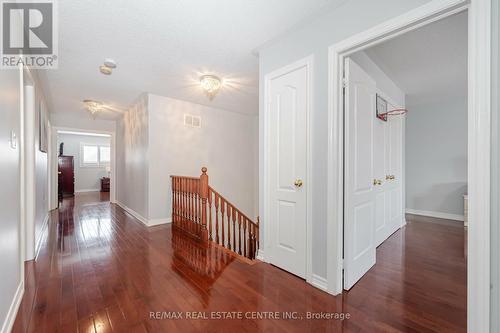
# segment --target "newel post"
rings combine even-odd
[[[208,239],[207,218],[207,200],[209,193],[208,184],[208,180],[207,169],[208,168],[204,167],[201,169],[202,173],[200,177],[200,195],[202,202],[201,223],[202,227],[201,234],[201,239],[203,243],[208,243]]]

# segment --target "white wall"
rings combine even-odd
[[[163,219],[171,217],[171,186],[170,175],[199,176],[203,166],[208,167],[209,182],[212,187],[252,219],[256,219],[255,202],[256,183],[255,174],[255,149],[257,133],[256,117],[232,112],[174,99],[150,94],[149,99],[149,205],[149,219]],[[185,114],[201,116],[202,128],[185,127],[183,123]]]
[[[490,319],[491,325],[490,332],[500,332],[500,302],[500,199],[500,139],[500,106],[499,95],[500,87],[499,83],[500,75],[500,58],[499,54],[500,40],[499,25],[500,27],[500,7],[498,1],[492,1],[492,101],[492,154],[491,177],[491,188],[492,192],[491,203],[491,256],[490,260],[491,264],[491,300]]]
[[[149,219],[148,186],[149,161],[148,146],[149,142],[148,103],[147,94],[142,94],[136,102],[116,124],[116,201],[121,204],[131,209],[145,219]]]
[[[0,192],[0,265],[1,269],[0,296],[0,324],[6,332],[9,328],[5,325],[12,324],[5,321],[13,320],[14,313],[8,313],[15,300],[16,292],[22,281],[21,252],[20,205],[20,157],[19,140],[16,141],[16,148],[12,148],[10,144],[11,131],[14,131],[19,139],[20,131],[20,73],[16,70],[2,70],[0,77],[0,180],[2,188]]]
[[[300,27],[262,48],[259,53],[260,63],[260,113],[259,134],[260,138],[259,157],[260,162],[259,169],[259,209],[262,217],[264,185],[264,153],[263,140],[264,118],[263,91],[265,74],[312,54],[314,57],[313,90],[313,102],[314,108],[311,115],[312,127],[312,205],[313,237],[312,251],[313,255],[312,273],[322,277],[326,277],[326,258],[327,246],[326,242],[327,190],[327,145],[328,137],[327,133],[328,85],[328,47],[335,43],[384,21],[406,12],[430,1],[427,0],[409,0],[405,1],[395,0],[371,1],[351,0],[345,2],[340,6],[311,22]],[[260,239],[264,239],[264,228],[260,228]]]
[[[406,121],[406,209],[417,210],[463,216],[463,196],[467,191],[467,92],[465,91],[463,97],[448,98],[444,97],[437,101],[427,101],[417,97],[407,96],[407,107],[409,111]]]
[[[64,155],[69,156],[74,156],[75,191],[76,192],[82,192],[92,190],[100,191],[100,178],[105,177],[109,177],[105,167],[81,167],[80,148],[81,143],[104,145],[110,146],[110,137],[91,136],[87,135],[63,134],[58,134],[58,138],[57,145],[58,149],[61,142],[64,142]]]

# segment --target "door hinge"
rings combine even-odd
[[[347,87],[348,83],[347,79],[344,77],[342,80],[342,87],[345,88]]]

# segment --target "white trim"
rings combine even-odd
[[[81,189],[79,190],[75,190],[75,193],[80,193],[95,192],[100,192],[100,189]]]
[[[464,222],[464,215],[446,213],[431,211],[418,210],[406,208],[405,213],[415,215],[430,217],[458,221]]]
[[[45,233],[48,228],[49,215],[50,213],[48,212],[45,217],[44,220],[38,239],[36,240],[35,247],[35,256],[34,254],[35,261],[38,256],[41,248],[43,238],[44,238]]]
[[[491,16],[491,0],[475,0],[471,2],[469,12],[468,87],[468,216],[467,281],[468,285],[467,296],[467,305],[468,313],[467,324],[468,332],[489,332],[490,327],[490,182],[491,154],[490,150],[491,140]]]
[[[77,131],[71,131],[61,130],[60,129],[59,134],[67,134],[85,136],[102,137],[106,137],[110,138],[110,135],[108,134],[96,133],[83,132]]]
[[[164,224],[168,224],[172,222],[172,218],[156,219],[152,219],[150,220],[144,217],[140,214],[135,211],[124,204],[118,201],[114,202],[128,213],[138,220],[143,224],[148,227],[151,227],[160,225]]]
[[[128,213],[145,225],[148,226],[148,219],[147,219],[140,214],[135,211],[117,200],[115,203]]]
[[[258,249],[257,252],[256,260],[257,259],[261,261],[265,262],[265,260],[264,251],[262,249]]]
[[[264,189],[263,211],[264,231],[264,238],[263,251],[259,251],[258,253],[268,252],[270,233],[269,193],[270,189],[269,179],[270,169],[269,163],[270,159],[270,147],[268,142],[270,129],[269,96],[270,81],[275,78],[302,67],[307,67],[307,102],[306,119],[307,119],[306,130],[307,135],[306,150],[306,192],[306,281],[312,285],[312,201],[312,151],[311,128],[311,113],[313,109],[313,97],[314,55],[310,55],[265,75],[264,100],[265,115],[264,128],[264,175],[263,179]]]
[[[17,315],[18,310],[20,306],[24,293],[24,281],[21,277],[21,281],[19,284],[15,294],[4,322],[2,326],[1,333],[7,333],[11,332],[14,323]]]
[[[327,279],[318,275],[314,274],[313,273],[311,279],[310,284],[311,284],[317,288],[323,290],[323,291],[327,291],[328,287],[327,286]]]
[[[150,227],[159,225],[172,223],[172,218],[166,218],[162,219],[152,219],[148,220],[148,226]]]
[[[327,267],[328,293],[337,294],[342,292],[343,204],[343,112],[341,83],[344,63],[344,59],[347,55],[440,19],[468,9],[469,25],[468,57],[469,61],[468,72],[468,164],[469,220],[472,221],[468,233],[468,310],[468,331],[478,333],[489,332],[490,314],[489,294],[490,290],[490,155],[490,128],[491,106],[490,94],[491,84],[490,60],[491,54],[491,0],[474,0],[469,7],[468,1],[460,0],[434,0],[415,9],[329,47],[328,92],[328,136],[327,247]]]

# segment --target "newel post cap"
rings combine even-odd
[[[206,167],[202,167],[201,171],[202,171],[203,174],[206,174],[207,170],[207,168]]]

